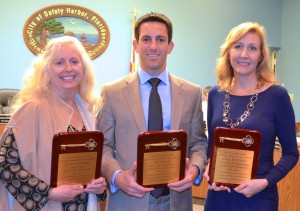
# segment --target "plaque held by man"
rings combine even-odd
[[[52,153],[51,178],[50,187],[56,187],[60,185],[71,184],[80,184],[85,186],[95,179],[100,177],[103,143],[104,138],[102,132],[96,131],[83,131],[79,132],[64,132],[58,133],[53,136]]]
[[[256,176],[260,151],[261,139],[261,134],[259,131],[242,129],[236,128],[231,128],[217,127],[214,131],[209,166],[209,174],[210,178],[209,182],[211,185],[214,181],[217,186],[223,185],[229,187],[235,187],[248,180],[256,178]]]
[[[167,183],[175,182],[183,179],[185,172],[185,164],[187,144],[187,133],[182,130],[175,130],[173,131],[161,131],[145,132],[141,133],[138,137],[137,158],[137,177],[136,179],[138,184],[145,187],[152,187],[156,188],[167,187]]]

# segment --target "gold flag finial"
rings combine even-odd
[[[131,14],[134,14],[132,15],[137,16],[138,13],[139,15],[140,11],[138,8],[134,7],[133,9],[132,7]]]

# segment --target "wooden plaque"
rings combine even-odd
[[[137,158],[137,183],[145,187],[152,187],[156,188],[161,187],[167,187],[167,184],[173,182],[178,181],[183,179],[185,174],[185,164],[187,144],[187,135],[185,131],[181,130],[174,131],[163,131],[145,132],[141,133],[138,137]]]
[[[95,179],[100,177],[101,164],[103,144],[103,133],[98,131],[84,131],[80,132],[64,132],[58,133],[53,136],[52,154],[51,177],[51,181],[50,183],[51,187],[56,187],[60,185],[69,184],[80,184],[85,186]]]
[[[210,157],[209,174],[210,178],[209,182],[211,185],[214,181],[217,186],[223,185],[229,187],[235,187],[244,182],[248,180],[256,178],[256,176],[260,151],[261,140],[261,136],[260,132],[253,130],[239,129],[235,128],[231,128],[217,127],[214,131],[213,139]]]

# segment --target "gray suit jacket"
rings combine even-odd
[[[140,132],[147,131],[140,94],[138,73],[137,72],[117,81],[102,87],[100,109],[98,115],[98,119],[97,128],[104,133],[104,145],[101,172],[106,179],[109,184],[114,173],[116,170],[127,170],[131,168],[137,156],[137,138]],[[201,105],[201,89],[200,87],[175,76],[169,73],[171,87],[172,99],[172,106],[171,129],[176,130],[181,129],[186,131],[188,135],[188,140],[187,155],[190,159],[190,162],[198,166],[203,170],[206,159],[207,139],[204,130]],[[149,193],[144,198],[140,199],[126,195],[123,191],[118,191],[117,193],[108,195],[108,211],[119,210],[148,210],[149,198]],[[171,191],[170,198],[171,210],[192,210],[192,196],[191,189],[180,193]]]

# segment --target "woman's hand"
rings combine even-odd
[[[230,193],[231,191],[229,187],[221,185],[222,186],[217,186],[215,182],[214,182],[211,184],[208,183],[208,187],[209,190],[219,191],[223,191],[226,190]],[[210,177],[209,176],[209,164],[210,166],[209,162],[207,165],[204,173],[203,176],[207,181],[208,182],[209,182]]]
[[[99,178],[94,180],[93,180],[91,184],[88,184],[86,188],[84,190],[88,193],[97,194],[101,194],[105,191],[106,187],[106,182],[104,178],[102,177]]]
[[[53,201],[62,202],[67,202],[71,201],[78,195],[84,192],[86,192],[85,191],[82,185],[62,185],[55,188],[52,188],[48,196],[48,199]]]
[[[242,194],[248,198],[252,197],[252,196],[261,191],[265,189],[268,185],[268,181],[265,179],[252,179],[254,180],[249,180],[234,188],[235,191]]]
[[[207,181],[208,182],[210,178],[209,175],[209,162],[208,162],[204,172],[203,176]]]

